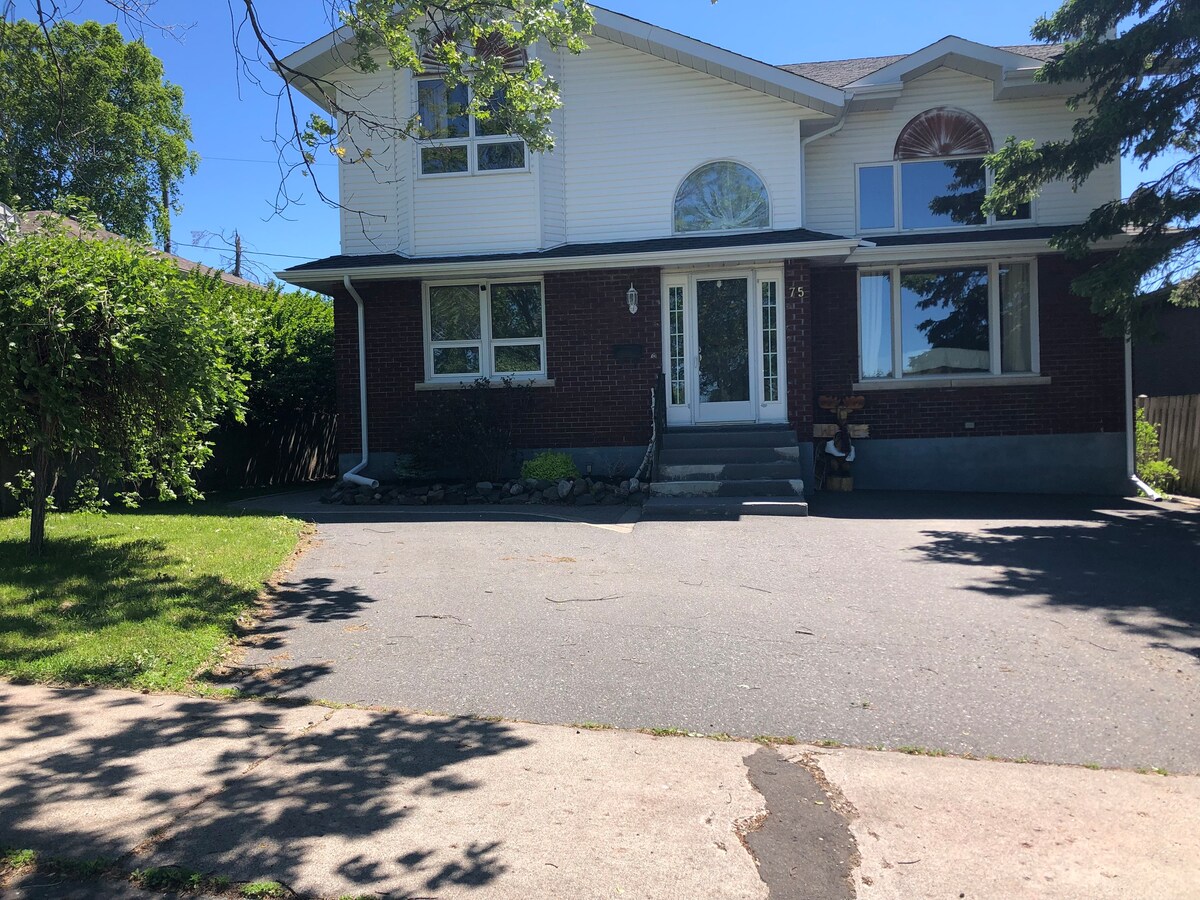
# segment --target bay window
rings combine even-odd
[[[527,167],[527,155],[524,141],[508,134],[496,115],[504,104],[503,93],[492,98],[486,103],[491,117],[483,120],[466,112],[471,98],[467,86],[462,84],[450,88],[443,78],[426,78],[417,81],[418,117],[422,134],[429,142],[419,147],[421,175],[448,175],[523,170]]]
[[[545,333],[543,287],[538,281],[500,281],[426,285],[424,314],[427,380],[473,380],[481,377],[540,376],[545,374]]]
[[[975,264],[901,267],[859,271],[860,375],[864,380],[879,379],[1034,374],[1037,370],[1035,263],[1031,261],[995,261]]]

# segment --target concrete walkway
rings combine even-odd
[[[304,705],[206,701],[186,697],[0,684],[0,846],[77,859],[117,859],[117,871],[171,865],[240,882],[276,879],[300,896],[672,898],[1014,898],[1195,898],[1200,872],[1200,779],[794,746],[774,749],[741,742]],[[79,888],[26,873],[8,873],[0,892],[15,897],[125,897],[132,891],[116,877]]]

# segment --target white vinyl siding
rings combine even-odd
[[[566,212],[569,242],[635,239],[671,235],[674,195],[685,177],[705,162],[730,160],[746,164],[762,177],[771,196],[774,229],[800,227],[799,121],[815,114],[792,104],[595,37],[584,55],[565,58]]]
[[[342,253],[367,254],[390,252],[403,248],[408,243],[408,217],[404,208],[405,186],[408,176],[407,143],[364,134],[352,124],[342,128],[338,138],[346,148],[346,161],[338,164],[339,197],[343,208],[340,218]],[[369,74],[354,73],[345,68],[336,74],[336,80],[345,86],[339,93],[339,101],[349,109],[362,112],[365,117],[391,120],[396,114],[396,78],[385,66],[381,71]],[[318,164],[334,160],[335,156],[321,154],[317,159]],[[318,177],[330,170],[323,166],[317,169]],[[360,159],[367,149],[371,154],[368,160]]]
[[[1063,97],[994,101],[993,82],[942,67],[905,85],[903,94],[892,111],[850,112],[841,131],[808,144],[805,162],[807,190],[805,227],[849,236],[856,233],[856,166],[892,160],[895,141],[905,125],[917,114],[938,106],[958,107],[976,115],[986,124],[997,147],[1010,135],[1038,141],[1069,137],[1075,114],[1066,108]],[[1037,225],[1068,224],[1084,220],[1093,208],[1119,195],[1119,164],[1102,167],[1075,193],[1064,183],[1048,184],[1037,197],[1034,208]]]

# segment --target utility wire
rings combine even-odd
[[[293,255],[250,250],[242,250],[243,255],[251,255],[291,259],[312,260],[312,256]],[[173,246],[203,249],[218,252],[232,252],[232,248],[215,247],[207,245],[201,245],[172,241]]]

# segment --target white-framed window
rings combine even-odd
[[[985,168],[983,156],[971,157],[956,156],[931,159],[927,158],[860,164],[855,168],[859,232],[887,231],[942,230],[1033,221],[1032,202],[1024,203],[1011,213],[984,215],[981,207],[991,182],[991,172]]]
[[[676,193],[673,206],[673,228],[676,233],[765,230],[771,228],[771,207],[769,194],[763,179],[746,165],[730,160],[721,160],[705,164],[694,170],[683,180]]]
[[[544,287],[540,280],[466,281],[428,283],[424,285],[423,313],[427,381],[460,381],[482,377],[525,376],[544,376],[546,369]]]
[[[528,170],[528,150],[523,140],[506,133],[503,125],[498,118],[481,119],[466,113],[471,97],[466,84],[450,88],[442,77],[418,79],[416,83],[418,118],[422,134],[428,139],[419,146],[419,171],[422,176],[446,176],[521,171]],[[498,111],[504,103],[503,93],[491,98],[487,105],[490,111]]]
[[[1036,261],[1031,259],[1008,260],[859,269],[859,320],[860,374],[863,380],[1031,374],[1039,372],[1037,285]]]

